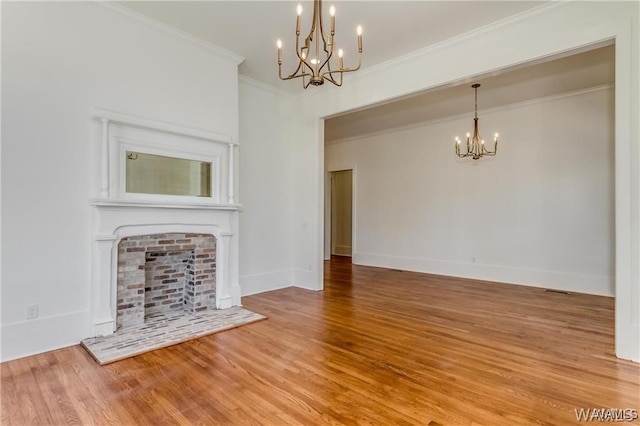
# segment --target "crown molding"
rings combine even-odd
[[[380,72],[416,58],[428,55],[436,51],[442,50],[469,39],[480,37],[489,32],[512,25],[517,24],[532,17],[557,9],[564,7],[568,4],[578,0],[551,0],[551,1],[522,12],[510,16],[490,23],[461,34],[457,35],[435,43],[363,69],[353,76],[354,81],[370,74]],[[306,94],[306,90],[293,96],[300,98]],[[320,96],[322,92],[316,92],[311,96]],[[413,93],[407,93],[403,96],[411,96]],[[329,89],[340,90],[336,86]]]
[[[393,127],[373,132],[325,142],[325,145],[332,145],[351,142],[360,140],[423,127],[456,120],[461,119],[468,118],[471,111],[445,117],[422,121],[415,123]],[[615,88],[613,84],[597,85],[590,88],[576,90],[523,101],[489,108],[483,108],[482,113],[484,115],[528,106],[562,99]]]
[[[289,99],[295,99],[298,95],[294,94],[278,88],[274,86],[264,83],[244,75],[239,74],[238,78],[239,82],[266,92]]]
[[[435,51],[443,50],[466,40],[476,38],[495,30],[519,23],[530,18],[565,6],[573,1],[551,1],[530,9],[490,23],[461,34],[446,39],[425,47],[391,59],[377,64],[367,68],[358,73],[358,78],[394,66],[398,64],[418,57],[427,55]]]
[[[176,38],[182,40],[213,53],[231,62],[238,67],[245,59],[245,58],[214,44],[192,35],[186,32],[166,24],[134,10],[110,0],[98,0],[93,3],[113,11],[144,24],[157,30],[159,30]]]

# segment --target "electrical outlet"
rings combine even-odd
[[[27,312],[26,319],[34,319],[38,317],[38,304],[30,304],[32,305],[27,305]]]

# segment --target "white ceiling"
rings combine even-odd
[[[521,13],[542,5],[549,1],[428,1],[324,0],[325,13],[332,3],[336,8],[336,44],[345,50],[345,63],[348,67],[355,59],[355,28],[359,24],[363,25],[363,69],[392,60],[400,56]],[[300,81],[282,81],[278,78],[276,40],[282,38],[284,45],[283,73],[293,71],[293,47],[295,43],[296,0],[278,1],[216,1],[124,1],[119,3],[147,16],[246,58],[239,68],[240,74],[294,94],[303,93]],[[609,46],[558,58],[546,58],[543,63],[527,64],[487,76],[477,76],[472,81],[482,83],[479,93],[479,110],[597,86],[614,83],[614,48]],[[452,116],[473,112],[473,92],[470,80],[416,94],[402,99],[325,120],[325,142],[330,143],[344,139]],[[302,32],[305,36],[311,19],[312,1],[302,1],[303,11]],[[350,75],[346,75],[344,85],[348,84]],[[323,89],[311,86],[308,91]],[[482,60],[482,52],[478,52],[478,59]]]
[[[353,64],[348,59],[355,61],[355,29],[358,24],[363,25],[363,69],[517,14],[545,3],[541,1],[348,1],[338,0],[331,2],[324,0],[325,14],[333,3],[336,8],[336,44],[345,50],[345,65]],[[125,6],[246,58],[239,68],[240,74],[293,93],[302,92],[301,81],[280,81],[277,75],[277,60],[276,39],[281,38],[284,44],[283,54],[284,58],[283,73],[293,71],[293,63],[295,39],[296,1],[142,1],[138,2],[120,2]],[[312,2],[302,0],[303,12],[302,31],[305,36],[311,19]],[[307,90],[323,90],[313,87]],[[344,82],[348,85],[348,75]]]

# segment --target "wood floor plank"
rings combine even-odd
[[[242,298],[245,307],[268,316],[267,320],[134,357],[101,367],[80,346],[76,346],[1,364],[1,423],[9,425],[53,425],[82,424],[111,425],[210,425],[219,424],[264,425],[358,424],[367,425],[556,425],[577,424],[575,408],[640,408],[640,365],[614,358],[614,299],[599,296],[554,293],[535,288],[351,265],[347,258],[335,258],[325,264],[325,290],[320,292],[289,288]]]

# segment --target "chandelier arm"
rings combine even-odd
[[[355,68],[341,68],[338,70],[330,70],[326,71],[321,75],[323,76],[327,74],[344,73],[352,72],[357,71],[360,69],[361,65],[361,60],[359,60],[358,66]]]
[[[493,151],[488,150],[485,146],[485,148],[484,153],[485,151],[485,154],[492,156],[496,154],[497,152],[497,144],[494,144],[494,148]]]
[[[307,73],[303,73],[297,74],[300,68],[300,65],[299,65],[295,72],[292,74],[288,76],[284,77],[281,75],[281,71],[279,76],[281,80],[290,80],[307,76],[311,75]]]
[[[279,78],[282,80],[289,80],[306,76],[310,75],[303,71],[301,71],[301,67],[303,66],[303,61],[299,61],[297,67],[294,72],[289,75],[285,77],[282,76],[282,67],[280,62],[279,65]],[[297,73],[300,72],[300,74]]]
[[[362,53],[360,52],[359,51],[358,58],[358,63],[357,67],[353,68],[344,67],[339,70],[333,71],[334,72],[352,72],[357,71],[361,68],[362,60],[361,62],[362,57]]]
[[[340,74],[340,80],[338,81],[334,79],[332,75],[326,76],[327,75],[323,74],[323,78],[338,87],[342,86],[342,74]]]
[[[332,58],[333,52],[333,51],[330,52],[326,50],[326,44],[324,50],[326,54],[327,52],[327,56],[326,58],[319,68],[320,69],[324,68],[326,65],[328,70],[319,75],[323,78],[328,73],[332,72],[331,67],[330,59]]]
[[[299,60],[298,70],[297,68],[296,72],[301,68],[299,67],[303,67],[303,68],[302,72],[305,73],[304,68],[304,66],[308,67],[312,72],[313,68],[311,64],[306,61],[306,58],[303,57],[301,53],[306,49],[307,52],[309,52],[309,47],[305,45],[305,46],[298,51],[298,49],[296,53]],[[306,74],[309,75],[313,75],[313,73],[311,74]],[[308,54],[305,56],[309,56]]]

